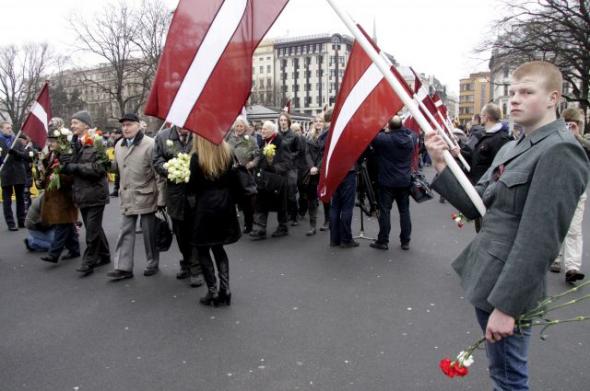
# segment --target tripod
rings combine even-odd
[[[358,184],[358,200],[357,205],[360,210],[360,231],[358,235],[353,238],[356,239],[374,240],[377,238],[366,236],[364,232],[364,215],[371,216],[374,211],[377,216],[378,214],[377,203],[374,190],[372,186],[365,160],[359,164]],[[366,201],[370,202],[367,209]]]

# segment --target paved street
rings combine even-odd
[[[10,234],[1,223],[0,248],[0,390],[78,390],[82,391],[131,390],[259,390],[350,390],[373,391],[396,390],[491,390],[486,371],[485,351],[477,352],[469,377],[451,380],[442,375],[437,364],[442,357],[453,356],[480,336],[471,305],[462,298],[462,292],[449,263],[475,234],[471,223],[459,231],[449,217],[454,208],[434,200],[421,205],[412,204],[413,235],[410,252],[399,250],[397,211],[393,215],[392,245],[389,251],[373,250],[365,240],[355,249],[328,248],[328,233],[320,232],[313,238],[305,238],[306,224],[292,229],[289,237],[252,243],[247,237],[228,248],[233,299],[231,308],[208,308],[197,304],[206,288],[192,288],[175,278],[179,256],[176,246],[161,255],[161,274],[144,278],[143,244],[137,236],[135,278],[117,283],[109,282],[105,275],[110,265],[81,280],[75,270],[78,260],[60,262],[55,266],[39,261],[39,254],[27,253],[22,242],[26,230]],[[590,388],[589,323],[558,326],[548,331],[549,339],[541,342],[536,331],[531,348],[532,390],[586,390]],[[118,199],[113,199],[106,212],[105,225],[112,253],[119,227]],[[555,293],[566,288],[562,275],[549,275],[550,292]],[[572,311],[564,311],[561,316],[590,315],[589,302]],[[368,235],[376,235],[377,222],[373,218],[366,223]],[[588,244],[584,254],[584,273],[590,274]],[[585,219],[586,239],[590,231],[590,218]],[[358,233],[358,208],[353,228]],[[270,231],[277,222],[272,214]]]

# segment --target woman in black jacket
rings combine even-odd
[[[200,299],[201,304],[208,305],[231,304],[231,295],[229,285],[229,268],[228,257],[222,245],[234,243],[239,240],[241,233],[236,211],[235,191],[239,185],[237,177],[232,170],[233,158],[230,146],[224,141],[220,145],[216,145],[201,137],[195,135],[190,166],[190,178],[187,191],[195,195],[196,203],[193,223],[192,246],[196,249],[208,290],[207,295]],[[219,286],[217,291],[217,281],[211,251],[213,254],[218,273]]]
[[[319,203],[317,190],[319,182],[319,171],[323,154],[323,145],[322,141],[319,137],[322,133],[324,126],[323,116],[319,115],[315,118],[313,127],[310,130],[306,139],[306,160],[307,170],[303,178],[304,186],[301,196],[305,199],[309,213],[310,225],[310,230],[305,234],[308,236],[316,235],[317,217],[317,211]]]

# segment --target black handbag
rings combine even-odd
[[[233,168],[237,176],[239,184],[239,195],[242,197],[249,196],[257,194],[257,185],[253,175],[245,166],[239,165],[235,165]]]
[[[417,203],[421,203],[429,200],[433,198],[432,190],[431,190],[430,186],[421,172],[416,172],[411,174],[410,194]]]
[[[170,219],[167,213],[164,209],[159,209],[155,216],[156,232],[156,246],[159,252],[165,252],[169,250],[172,242],[173,236],[172,231],[170,227]]]
[[[261,190],[278,195],[282,190],[285,184],[285,177],[277,174],[272,173],[262,170],[258,170],[255,175],[255,180],[259,190]]]

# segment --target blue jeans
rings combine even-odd
[[[379,232],[377,241],[388,245],[391,226],[390,214],[394,199],[396,202],[400,217],[400,225],[401,231],[399,237],[402,244],[409,243],[411,238],[411,225],[409,196],[410,196],[409,188],[399,188],[380,186],[378,199],[379,209]]]
[[[80,249],[77,230],[75,224],[56,224],[55,227],[54,239],[51,244],[50,248],[48,252],[48,256],[58,258],[65,247],[72,254],[80,255]]]
[[[489,363],[489,370],[490,376],[494,385],[494,391],[524,391],[529,390],[528,377],[528,350],[531,332],[530,329],[515,330],[514,335],[503,339],[501,341],[493,343],[486,342],[486,350]],[[477,319],[484,333],[491,313],[476,308],[476,313]]]
[[[29,235],[27,239],[26,239],[30,247],[35,251],[44,252],[48,251],[54,238],[55,229],[53,228],[46,231],[30,230],[28,231]]]
[[[357,180],[355,171],[350,171],[335,191],[331,201],[330,216],[330,235],[331,243],[338,245],[342,243],[349,243],[353,240],[352,235],[351,228],[354,204],[355,204]]]

